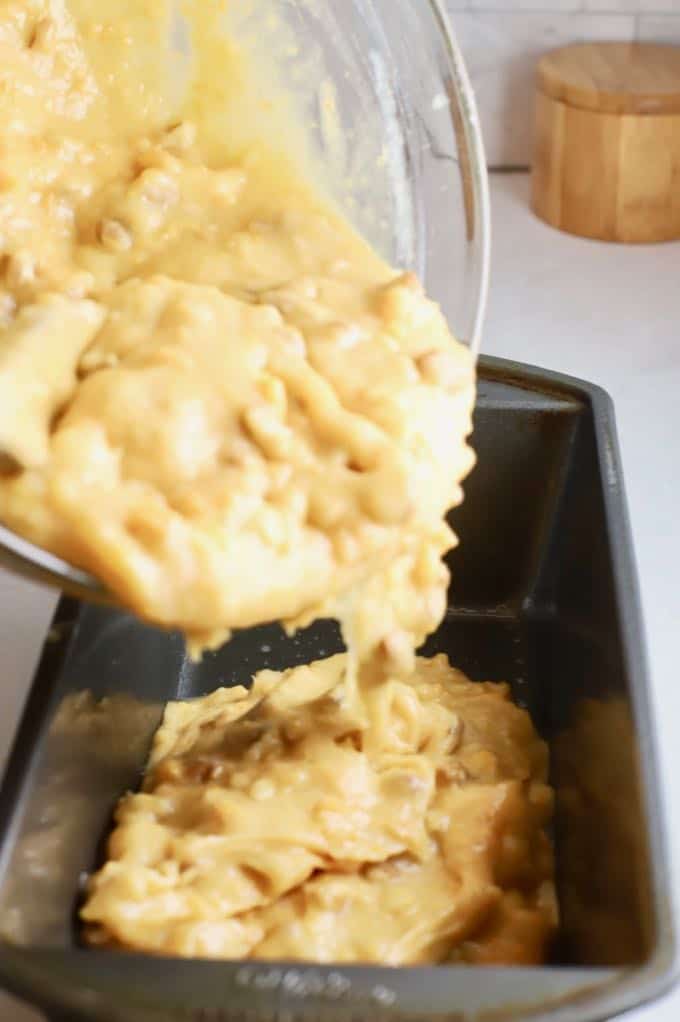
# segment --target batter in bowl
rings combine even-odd
[[[184,101],[171,103],[166,77],[168,3],[91,4],[83,0],[6,0],[0,8],[0,148],[2,152],[0,318],[0,516],[12,529],[100,577],[123,603],[151,622],[185,631],[194,650],[223,643],[230,630],[276,619],[294,627],[320,616],[339,616],[359,659],[384,643],[409,668],[412,650],[437,624],[443,614],[448,576],[440,558],[456,541],[443,516],[461,499],[460,483],[474,462],[467,443],[474,397],[474,361],[412,275],[393,271],[367,246],[271,138],[245,137],[240,126],[245,116],[266,118],[265,100],[240,109],[238,97],[250,95],[244,55],[220,32],[219,18],[230,4],[187,4],[195,56]]]

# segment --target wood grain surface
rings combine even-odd
[[[680,47],[627,44],[596,44],[568,47],[545,56],[538,66],[531,206],[540,217],[559,229],[589,238],[628,243],[652,243],[680,238]]]

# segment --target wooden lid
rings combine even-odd
[[[645,115],[680,114],[680,46],[631,43],[594,43],[570,46],[548,53],[540,62],[538,68],[538,85],[543,93],[570,106],[603,113]]]

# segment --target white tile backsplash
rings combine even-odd
[[[637,38],[647,41],[680,43],[680,0],[445,0],[457,35],[467,60],[479,104],[490,166],[526,166],[530,162],[534,71],[537,60],[547,50],[577,41],[596,40],[630,41]]]
[[[540,56],[548,50],[580,40],[633,40],[636,29],[635,17],[628,15],[523,12],[504,14],[468,10],[455,13],[453,20],[454,28],[466,58],[477,96],[486,143],[488,160],[491,166],[526,166],[530,159],[535,65]]]
[[[569,11],[619,13],[632,13],[636,14],[647,13],[680,13],[680,0],[444,0],[450,11],[471,10],[490,11],[500,13],[511,13],[524,10],[539,11],[545,13],[557,11]]]
[[[519,11],[560,12],[573,12],[583,10],[583,0],[544,0],[512,0],[504,5],[501,0],[468,0],[465,9],[489,12],[487,11],[514,13]]]
[[[680,44],[680,2],[675,9],[679,11],[676,15],[656,16],[652,15],[642,16],[639,19],[638,37],[642,40],[655,42]]]
[[[583,6],[586,11],[605,12],[661,13],[680,12],[680,0],[584,0]],[[551,7],[551,0],[547,0],[546,6]]]
[[[617,13],[650,14],[669,13],[680,13],[680,0],[444,0],[450,11],[473,10],[501,13],[511,13],[519,11],[538,11],[543,13],[558,12]]]

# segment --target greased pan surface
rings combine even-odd
[[[138,783],[165,701],[199,695],[220,684],[246,682],[259,667],[280,668],[329,654],[340,648],[338,630],[325,621],[290,640],[275,626],[245,632],[197,666],[185,660],[180,639],[148,628],[127,615],[62,600],[28,700],[0,794],[0,982],[58,1019],[133,1022],[316,1022],[377,1019],[499,1022],[512,1019],[581,1022],[605,1019],[654,997],[670,983],[675,964],[668,869],[660,810],[643,635],[612,408],[607,395],[587,384],[517,364],[483,358],[474,442],[480,462],[466,485],[466,503],[454,515],[462,546],[452,554],[453,585],[448,617],[425,649],[447,651],[453,663],[474,678],[511,681],[515,698],[528,707],[551,748],[552,780],[557,792],[555,836],[562,925],[551,965],[535,969],[442,967],[431,969],[332,968],[283,964],[189,962],[92,951],[79,946],[76,913],[83,877],[99,862],[113,807],[122,792]],[[106,715],[95,709],[103,695],[111,698]]]

